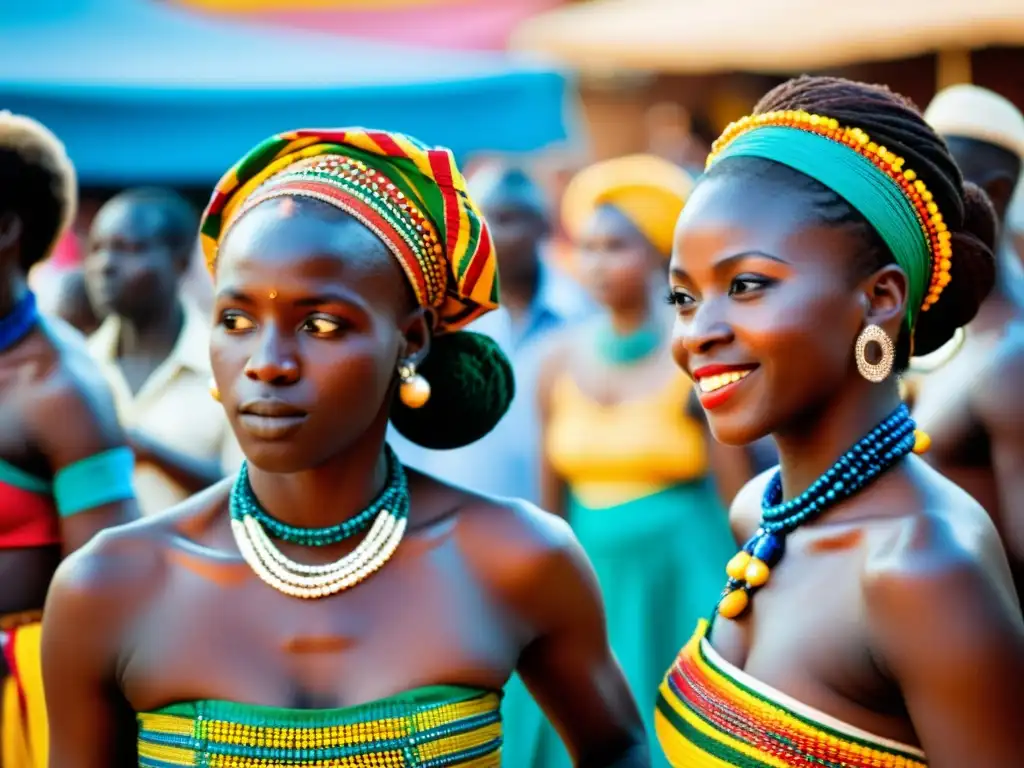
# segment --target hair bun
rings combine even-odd
[[[406,407],[397,398],[391,410],[391,422],[401,435],[420,446],[432,449],[451,449],[466,446],[478,440],[491,431],[506,413],[515,393],[515,380],[510,362],[492,338],[475,332],[461,331],[433,337],[430,353],[419,367],[419,372],[431,385],[431,396],[423,407],[416,409]]]
[[[950,280],[936,304],[920,315],[914,337],[914,353],[919,356],[934,351],[951,339],[958,328],[965,326],[973,320],[983,302],[994,286],[996,273],[994,251],[998,234],[997,216],[991,202],[985,193],[973,183],[965,182],[963,199],[964,211],[963,228],[952,233],[951,242],[952,250]]]

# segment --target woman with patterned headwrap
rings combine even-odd
[[[607,644],[600,595],[585,557],[565,524],[525,504],[483,498],[404,469],[384,440],[389,418],[406,437],[433,448],[464,446],[489,431],[512,398],[511,372],[491,341],[458,329],[497,304],[497,277],[491,240],[448,150],[430,149],[400,134],[350,129],[292,132],[263,142],[222,179],[203,218],[202,239],[217,288],[211,349],[214,389],[248,458],[239,474],[168,512],[105,536],[62,567],[51,593],[45,629],[44,666],[52,725],[52,764],[65,768],[207,766],[499,766],[501,756],[500,690],[515,669],[527,680],[581,765],[635,767],[649,764],[640,718]]]
[[[724,507],[711,477],[721,449],[707,440],[704,421],[691,397],[691,382],[673,366],[667,347],[672,315],[657,303],[655,286],[663,286],[676,223],[693,183],[688,174],[660,158],[644,155],[619,158],[584,169],[569,185],[563,203],[563,218],[577,246],[578,275],[605,312],[592,323],[569,332],[553,351],[542,377],[539,394],[544,423],[543,504],[566,516],[595,567],[605,602],[611,645],[639,702],[654,701],[660,676],[659,666],[673,659],[680,633],[689,629],[720,590],[719,575],[735,546]],[[540,767],[568,765],[568,758],[521,690],[513,689],[508,698],[509,751],[524,750],[519,765]],[[715,472],[725,494],[749,478],[745,454],[734,452],[732,465]]]

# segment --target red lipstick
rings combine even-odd
[[[753,365],[729,365],[715,364],[698,368],[693,371],[692,375],[698,390],[699,401],[705,410],[711,410],[724,404],[757,366]]]

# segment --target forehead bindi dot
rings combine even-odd
[[[276,290],[273,290],[269,291],[268,296],[270,300],[274,300],[278,297],[278,292]]]

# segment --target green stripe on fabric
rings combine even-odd
[[[741,683],[716,664],[705,653],[703,647],[699,644],[698,651],[703,662],[721,676],[728,680],[729,684],[754,698],[771,706],[782,710],[786,715],[803,724],[825,734],[849,743],[869,748],[876,751],[914,761],[921,761],[920,755],[902,751],[831,728],[821,723],[781,706],[776,702],[757,691]]]
[[[194,719],[201,714],[205,720],[221,720],[239,724],[267,727],[319,726],[348,725],[399,715],[398,708],[405,715],[411,714],[408,709],[419,710],[443,705],[460,703],[487,696],[490,692],[468,687],[439,685],[420,688],[385,698],[350,707],[326,709],[296,709],[238,703],[218,700],[206,700],[172,704],[149,713]],[[395,713],[386,712],[391,707],[397,708]]]
[[[823,136],[798,128],[779,126],[763,126],[740,135],[724,148],[715,161],[715,165],[731,157],[758,157],[785,165],[816,180],[838,194],[863,216],[881,237],[908,278],[908,292],[906,314],[908,328],[913,329],[929,285],[931,273],[931,251],[930,244],[913,205],[896,182],[870,160],[843,144]]]
[[[469,222],[467,245],[465,250],[466,258],[464,258],[459,266],[457,278],[461,281],[470,267],[477,259],[483,257],[476,252],[479,246],[481,234],[481,223],[479,219],[468,205],[464,205],[463,210]],[[466,197],[461,193],[455,193],[461,198]]]
[[[730,747],[707,736],[686,722],[672,707],[665,699],[663,694],[659,692],[656,706],[658,711],[668,720],[670,724],[684,739],[693,744],[707,754],[738,768],[773,768],[768,764],[755,758],[750,757]],[[716,726],[709,724],[717,730]]]
[[[0,483],[4,483],[32,493],[49,494],[52,488],[52,484],[29,473],[0,458]]]

